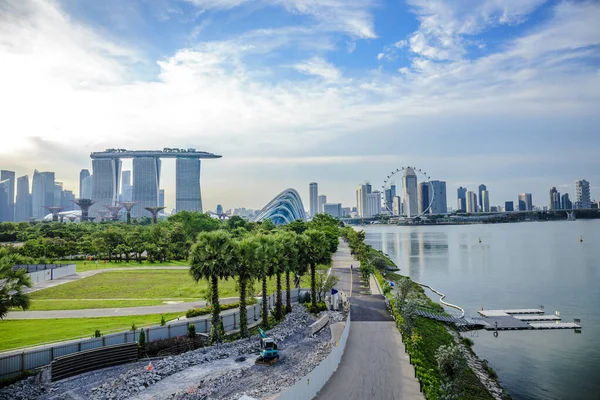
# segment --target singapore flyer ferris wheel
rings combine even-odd
[[[412,166],[398,168],[389,173],[385,179],[382,188],[382,192],[384,208],[391,216],[404,216],[411,219],[420,217],[429,213],[434,202],[435,193],[431,178],[426,172],[419,168]],[[400,188],[402,195],[395,201],[397,197],[396,186],[393,182],[398,178],[402,181]]]

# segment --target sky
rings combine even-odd
[[[243,207],[259,209],[286,187],[298,189],[308,209],[308,183],[315,181],[330,201],[356,206],[356,186],[366,181],[379,188],[388,174],[403,166],[417,166],[433,179],[447,181],[448,205],[456,207],[456,187],[461,186],[474,190],[481,182],[487,185],[492,206],[516,200],[519,192],[532,192],[534,205],[547,206],[551,185],[574,198],[574,180],[588,179],[594,199],[600,198],[600,1],[504,0],[189,0],[0,0],[0,168],[31,176],[34,169],[56,171],[56,179],[77,194],[79,170],[91,167],[90,153],[108,148],[159,149],[166,147],[194,148],[223,155],[223,159],[203,161],[201,182],[205,209]],[[168,208],[174,207],[175,184],[173,160],[164,160],[161,180]]]

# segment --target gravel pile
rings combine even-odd
[[[91,399],[125,399],[149,394],[154,385],[158,387],[167,385],[170,394],[168,399],[238,399],[243,394],[258,398],[268,397],[290,386],[307,374],[327,356],[331,350],[330,339],[330,330],[326,327],[313,337],[308,337],[308,326],[316,319],[301,305],[295,305],[292,312],[286,316],[284,321],[268,332],[269,336],[274,338],[279,346],[281,358],[273,367],[255,366],[252,361],[258,356],[259,335],[241,340],[152,361],[152,370],[146,370],[147,361],[110,368],[85,374],[55,383],[43,383],[40,377],[32,377],[0,390],[0,400],[9,399],[33,399],[56,400],[84,398]],[[161,381],[192,367],[205,364],[211,368],[206,376],[190,382],[184,387],[180,386],[172,388]],[[339,312],[327,311],[331,323],[341,321],[345,318]],[[216,363],[213,371],[211,362],[222,360],[235,368],[218,368]],[[246,357],[248,361],[237,365],[232,361],[239,357]],[[153,399],[165,398],[158,396]]]

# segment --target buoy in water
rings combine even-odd
[[[479,238],[478,241],[480,243],[482,243],[481,238]]]
[[[583,242],[583,239],[581,235],[579,238],[579,242]]]

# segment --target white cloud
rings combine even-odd
[[[311,59],[301,63],[297,64],[293,67],[300,72],[310,75],[315,75],[324,78],[328,81],[334,82],[339,80],[341,74],[339,70],[332,64],[319,57],[315,57]]]
[[[441,0],[408,0],[408,4],[412,6],[420,22],[419,29],[409,38],[410,50],[419,55],[435,60],[456,60],[462,58],[466,53],[465,44],[465,36],[478,34],[492,26],[511,24],[517,24],[525,20],[528,15],[547,0],[460,0],[452,2]]]

